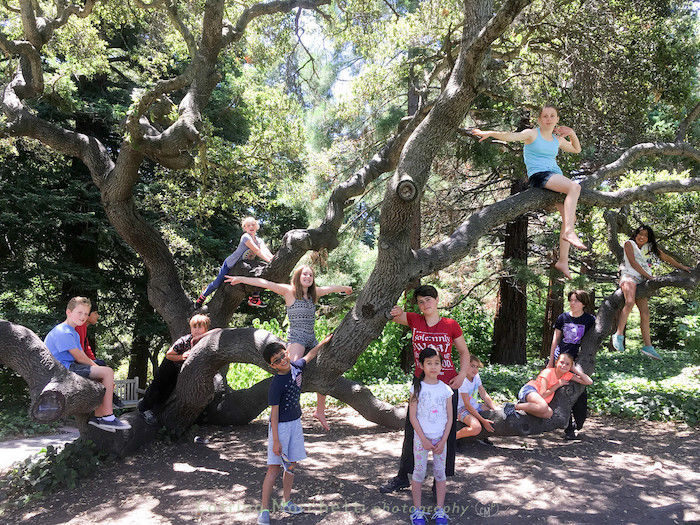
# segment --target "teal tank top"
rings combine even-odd
[[[528,177],[532,176],[534,173],[543,172],[551,172],[564,175],[562,171],[556,163],[556,158],[559,148],[559,141],[554,136],[552,141],[545,140],[542,136],[538,127],[537,130],[537,138],[530,144],[525,144],[523,148],[523,155]]]

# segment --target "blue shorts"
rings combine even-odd
[[[90,377],[90,373],[91,365],[87,365],[75,362],[70,364],[69,370],[83,377],[88,378]]]
[[[537,389],[533,386],[528,384],[525,384],[520,390],[518,394],[518,401],[521,402],[526,402],[527,400],[527,396],[531,393],[538,393]]]
[[[537,172],[528,177],[528,183],[530,187],[541,188],[545,188],[546,183],[551,177],[551,176],[557,174],[549,171],[545,171],[541,172]]]
[[[304,459],[307,457],[304,445],[303,426],[302,428],[301,418],[291,421],[278,423],[278,437],[282,448],[282,452],[286,457],[289,462],[296,462]],[[282,457],[273,453],[273,440],[272,436],[271,425],[268,425],[268,442],[267,465],[282,465]]]

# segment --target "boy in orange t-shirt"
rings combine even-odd
[[[574,359],[569,353],[561,353],[554,368],[544,368],[535,379],[530,381],[520,389],[518,396],[519,401],[516,405],[508,404],[504,407],[504,411],[508,416],[516,410],[521,410],[531,415],[546,419],[552,416],[553,412],[549,405],[557,389],[568,384],[572,380],[584,385],[592,385],[592,379],[578,368],[572,370]]]

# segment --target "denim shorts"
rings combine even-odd
[[[547,171],[537,172],[528,177],[528,183],[530,187],[541,188],[545,188],[547,181],[556,173]]]
[[[307,457],[304,445],[303,426],[302,428],[301,418],[291,421],[278,423],[278,437],[282,448],[282,452],[290,462],[296,462],[304,459]],[[273,440],[272,436],[271,425],[268,425],[268,444],[267,465],[282,465],[282,457],[273,453]]]
[[[471,414],[466,407],[467,406],[463,406],[459,411],[458,413],[458,417],[457,419],[461,421],[466,414]],[[484,405],[483,403],[479,403],[477,410],[479,414],[480,414],[485,411]]]
[[[70,364],[69,370],[83,377],[88,378],[90,377],[90,373],[91,365],[87,365],[75,362]]]
[[[527,396],[531,393],[535,392],[536,393],[538,392],[536,388],[532,385],[526,384],[520,390],[518,394],[518,401],[521,402],[526,402],[527,400]]]

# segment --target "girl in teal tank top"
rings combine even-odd
[[[483,131],[475,127],[471,132],[482,141],[489,137],[506,142],[517,141],[524,143],[523,154],[527,170],[528,180],[531,186],[565,194],[564,202],[555,204],[562,217],[559,257],[554,266],[568,278],[571,278],[568,261],[570,245],[582,250],[588,250],[575,233],[576,208],[581,189],[578,183],[572,181],[564,176],[556,161],[556,157],[559,150],[571,153],[581,153],[581,148],[578,137],[572,128],[565,126],[557,126],[559,119],[558,112],[555,107],[547,105],[541,109],[538,119],[539,127],[516,132]]]

